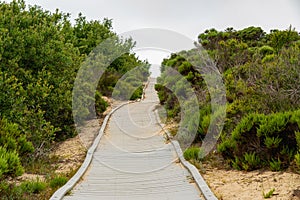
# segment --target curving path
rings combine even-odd
[[[178,157],[174,148],[171,143],[166,144],[161,128],[156,119],[155,111],[155,106],[159,104],[158,98],[154,89],[155,79],[151,79],[148,86],[145,91],[145,98],[143,101],[125,105],[113,113],[106,129],[95,152],[89,168],[82,179],[64,199],[67,200],[75,199],[90,200],[94,199],[113,200],[177,200],[196,200],[200,199],[200,192],[196,185],[191,180],[191,174],[178,161]]]

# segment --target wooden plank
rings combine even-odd
[[[90,166],[83,177],[81,182],[74,187],[74,184],[66,186],[68,189],[73,188],[70,194],[64,197],[65,200],[74,199],[101,199],[108,200],[112,199],[116,200],[138,199],[142,200],[151,199],[157,199],[161,200],[168,199],[177,200],[188,199],[192,200],[196,199],[200,199],[200,191],[197,186],[193,183],[191,174],[195,175],[195,171],[188,170],[178,161],[179,153],[175,151],[177,147],[172,143],[166,144],[164,137],[161,133],[161,128],[156,120],[156,116],[153,110],[159,103],[154,87],[155,82],[151,81],[145,92],[147,97],[139,102],[125,105],[112,114],[108,123],[108,117],[105,122],[108,127],[100,130],[101,134],[93,146],[88,156],[92,155]],[[66,194],[66,189],[51,199],[60,199],[59,196]],[[197,177],[193,179],[197,180]]]

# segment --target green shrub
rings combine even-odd
[[[239,170],[243,170],[241,169],[248,171],[256,169],[260,167],[261,166],[261,162],[259,157],[253,152],[254,153],[245,153],[243,157],[239,158],[240,157],[235,156],[235,158],[231,160],[231,164],[234,169]]]
[[[284,155],[287,159],[289,164],[293,159],[295,154],[296,149],[295,151],[295,149],[291,149],[287,146],[283,146],[281,152],[280,150],[280,155]]]
[[[295,161],[296,165],[300,171],[300,152],[296,154],[295,155]]]
[[[297,144],[299,149],[300,149],[300,132],[298,131],[296,131],[295,134]]]
[[[263,59],[262,58],[262,63],[264,63],[269,62],[274,60],[275,56],[274,54],[269,54],[271,55],[265,55]]]
[[[298,132],[300,128],[297,121],[299,112],[297,109],[296,111],[290,112],[276,113],[268,115],[258,114],[253,113],[243,118],[233,131],[229,137],[222,137],[222,141],[218,146],[218,150],[223,156],[225,158],[230,160],[232,165],[235,165],[235,168],[240,168],[246,170],[250,170],[267,165],[269,165],[272,170],[278,171],[288,167],[293,160],[295,153],[300,149],[297,145]]]
[[[1,179],[3,174],[6,174],[8,170],[8,166],[7,161],[4,157],[3,153],[1,152],[1,148],[0,151],[0,155],[1,153],[0,158],[0,179]]]
[[[282,170],[282,161],[281,163],[280,159],[274,160],[276,159],[273,159],[269,162],[270,168],[272,171],[278,171]]]
[[[218,147],[218,151],[233,164],[241,168],[250,168],[245,160],[245,154],[255,153],[256,157],[260,160],[260,166],[269,166],[269,161],[280,159],[282,168],[288,167],[298,149],[294,132],[300,130],[300,112],[299,108],[300,102],[300,95],[296,91],[300,83],[299,74],[299,45],[300,37],[298,32],[291,27],[283,31],[275,30],[267,34],[259,27],[249,27],[242,30],[236,30],[229,28],[224,31],[218,31],[214,29],[207,30],[198,36],[198,43],[204,44],[207,53],[213,60],[222,76],[226,87],[226,97],[227,102],[226,117],[224,122],[215,121],[210,111],[205,112],[214,99],[214,94],[220,94],[220,87],[210,88],[204,82],[202,77],[209,77],[204,67],[198,74],[193,66],[203,66],[211,63],[206,61],[204,56],[196,62],[199,51],[195,49],[179,52],[163,60],[161,70],[161,77],[157,79],[160,86],[172,81],[172,76],[168,76],[167,69],[173,68],[183,75],[191,84],[199,100],[200,116],[198,134],[194,143],[201,142],[207,131],[209,124],[224,125],[222,133],[222,140]],[[170,118],[181,114],[175,108],[178,103],[172,99],[172,93],[164,88],[157,87],[160,100],[165,106]],[[184,93],[181,86],[175,89],[174,93]],[[219,131],[212,130],[217,135]]]
[[[290,112],[285,112],[283,113],[277,113],[270,115],[265,115],[261,120],[259,128],[257,130],[257,134],[260,135],[272,135],[277,134],[281,132],[286,129],[292,113]]]
[[[271,54],[275,53],[275,51],[272,47],[268,46],[265,45],[265,46],[260,47],[259,49],[259,53],[263,55],[263,56],[267,55],[271,55]]]
[[[8,120],[6,119],[0,119],[0,145],[9,151],[15,151],[20,155],[25,157],[28,153],[32,153],[34,150],[32,143],[28,141],[26,135],[22,133],[19,129],[17,124],[8,122]]]
[[[143,89],[143,87],[141,86],[137,88],[133,93],[130,98],[130,100],[135,100],[142,97]]]
[[[96,91],[95,96],[95,107],[97,115],[100,116],[102,112],[103,113],[105,111],[108,105],[108,104],[101,96],[100,92],[98,91]]]
[[[272,148],[278,148],[279,145],[282,140],[282,138],[278,138],[278,135],[276,138],[272,137],[266,137],[264,141],[264,143],[266,146],[266,147],[271,149]]]
[[[203,119],[200,120],[200,123],[198,129],[198,135],[199,133],[202,137],[205,136],[208,130],[210,123],[211,118],[211,114],[209,114],[204,116],[199,116]]]
[[[47,184],[44,182],[42,182],[37,179],[36,181],[28,181],[21,183],[20,187],[21,187],[24,192],[31,194],[37,194],[43,191],[47,188]]]
[[[242,119],[238,124],[231,134],[233,140],[239,140],[247,134],[252,135],[250,134],[255,134],[262,120],[263,116],[262,114],[257,114],[253,113],[243,118]]]
[[[238,157],[234,157],[236,158],[233,160],[231,160],[232,167],[237,170],[241,170],[241,166],[240,168],[241,163]]]
[[[261,164],[260,158],[257,156],[255,152],[251,153],[245,153],[244,156],[244,161],[242,162],[242,166],[244,170],[248,171],[249,170],[253,170],[258,168]]]
[[[67,183],[68,179],[67,177],[63,176],[57,176],[53,178],[50,182],[50,184],[49,182],[51,188],[58,188],[62,186]]]
[[[235,150],[237,146],[236,141],[235,141],[230,138],[224,138],[222,139],[222,143],[220,143],[217,147],[218,152],[221,152],[224,157],[228,158],[232,158],[233,159],[234,157],[234,155],[233,151]]]
[[[185,75],[189,73],[192,67],[192,66],[189,62],[185,61],[181,63],[181,64],[178,68],[178,72],[182,74],[183,75]]]
[[[91,118],[90,113],[95,111],[95,107],[91,104],[94,100],[98,116],[106,109],[107,105],[100,94],[110,94],[114,86],[120,77],[137,66],[141,66],[140,71],[143,78],[148,75],[149,65],[139,60],[134,53],[125,53],[112,61],[99,83],[95,97],[93,96],[96,89],[90,84],[82,84],[82,95],[77,102],[73,101],[72,94],[77,73],[90,52],[94,49],[103,41],[114,36],[116,40],[113,47],[105,49],[105,53],[95,57],[92,61],[94,64],[100,60],[97,66],[101,67],[109,63],[110,57],[118,47],[119,52],[130,52],[134,45],[133,40],[121,40],[112,30],[112,24],[110,19],[88,21],[81,13],[74,24],[70,22],[70,16],[60,11],[51,13],[38,6],[29,6],[22,0],[9,2],[0,2],[1,17],[0,21],[2,34],[0,38],[0,84],[1,88],[0,99],[0,118],[4,118],[15,124],[18,131],[9,133],[3,138],[0,121],[0,147],[5,143],[7,150],[16,150],[21,157],[39,158],[46,155],[54,142],[67,139],[76,135],[73,117],[77,119],[76,114],[85,119]],[[97,78],[94,73],[88,75],[89,82]],[[75,111],[73,105],[78,105],[81,109]],[[92,67],[93,63],[87,63],[88,67]],[[25,141],[30,141],[32,146]]]
[[[9,183],[6,181],[1,181],[0,184],[0,199],[6,200],[19,199],[24,199],[23,194],[24,196],[24,192],[21,187],[17,186],[13,183]]]
[[[16,152],[17,151],[8,151],[4,148],[0,146],[0,179],[2,179],[2,176],[13,176],[11,177],[19,176],[23,174],[24,170],[21,164],[19,156]]]
[[[204,151],[201,149],[197,147],[191,147],[187,149],[183,152],[185,153],[183,154],[185,159],[188,160],[195,160],[199,161],[203,158],[204,154]]]

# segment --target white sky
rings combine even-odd
[[[232,26],[236,29],[247,27],[252,25],[256,26],[260,26],[267,31],[273,28],[286,29],[291,23],[298,31],[300,28],[300,0],[187,0],[183,1],[173,0],[27,0],[27,4],[37,4],[48,10],[53,11],[57,8],[64,12],[72,13],[72,17],[76,18],[79,12],[81,12],[90,19],[102,19],[105,17],[113,19],[113,26],[115,31],[119,33],[135,29],[144,28],[163,28],[173,30],[185,35],[195,40],[197,35],[206,29],[214,27],[219,30],[223,30],[228,27]]]
[[[218,30],[223,30],[230,26],[236,29],[240,29],[251,26],[260,26],[266,31],[273,29],[286,29],[291,25],[300,31],[300,0],[184,0],[117,0],[27,0],[26,3],[31,5],[36,4],[47,10],[54,12],[56,8],[67,13],[71,13],[72,18],[76,18],[81,11],[89,19],[97,19],[101,20],[106,17],[113,20],[113,31],[120,33],[142,28],[159,28],[172,30],[188,37],[192,40],[197,40],[198,34],[209,28],[215,28]],[[151,63],[156,64],[160,62],[161,58],[166,56],[166,53],[161,52],[161,56],[153,55],[158,53],[153,53],[152,58],[148,58]],[[140,57],[145,57],[144,53],[140,52]],[[148,49],[147,55],[151,54]],[[10,0],[5,1],[10,3]]]

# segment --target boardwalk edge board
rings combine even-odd
[[[98,134],[94,141],[92,145],[87,152],[86,157],[83,163],[79,169],[76,173],[64,186],[59,189],[51,196],[50,200],[61,200],[69,191],[73,189],[73,188],[84,174],[88,168],[92,160],[93,155],[98,145],[106,127],[109,119],[112,114],[117,110],[126,105],[130,103],[132,103],[132,101],[121,104],[116,108],[115,108],[107,115],[106,116],[102,124]]]
[[[164,129],[164,125],[162,124],[157,110],[155,111],[156,115],[156,119],[158,123],[161,127],[163,131],[164,131],[166,135],[168,140],[170,141],[174,148],[178,156],[180,161],[185,168],[190,172],[193,177],[195,181],[197,186],[200,190],[206,200],[218,200],[205,181],[195,166],[191,164],[187,161],[185,159],[183,156],[183,153],[178,141],[171,139],[171,135],[168,130]]]
[[[61,200],[68,192],[72,190],[77,183],[87,170],[92,160],[93,155],[99,143],[101,138],[104,133],[106,127],[110,117],[115,111],[128,104],[140,101],[144,99],[145,98],[144,93],[145,89],[148,87],[149,81],[149,79],[144,86],[143,90],[143,94],[141,98],[134,101],[129,101],[120,105],[112,110],[109,114],[105,117],[98,134],[94,141],[92,145],[87,152],[85,159],[83,163],[76,173],[65,185],[60,188],[51,196],[50,200]]]

